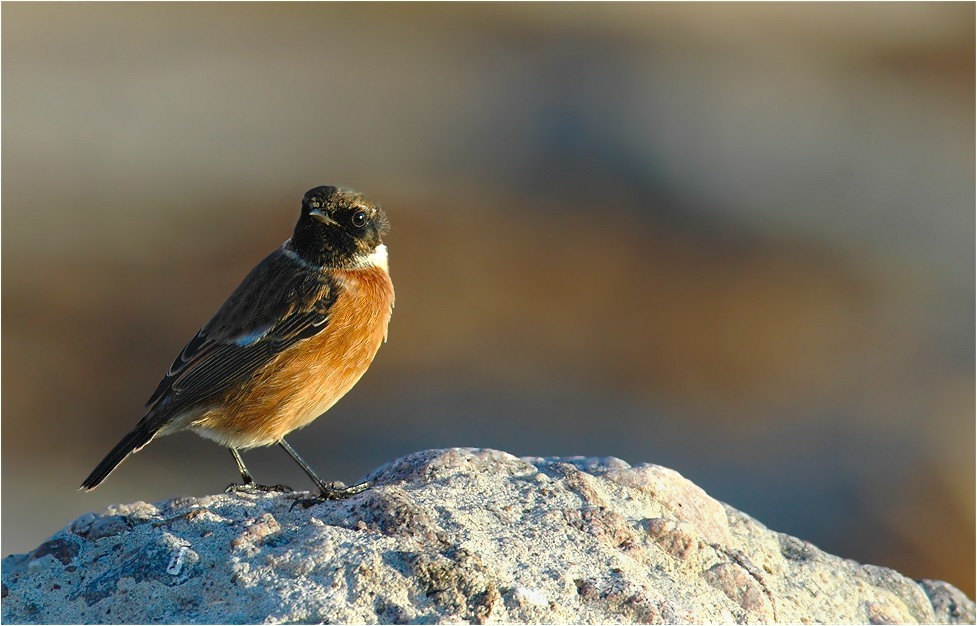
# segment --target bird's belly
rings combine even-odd
[[[255,375],[237,394],[193,422],[192,430],[229,447],[246,448],[273,444],[290,432],[307,425],[331,407],[354,386],[368,368],[385,338],[393,304],[393,288],[388,275],[379,269],[338,272],[341,294],[331,308],[326,328],[314,336],[292,346]]]

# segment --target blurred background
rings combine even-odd
[[[495,447],[519,455],[606,455],[669,466],[774,529],[797,535],[839,555],[899,569],[912,577],[944,579],[975,595],[975,251],[974,4],[522,4],[12,4],[2,7],[2,552],[26,552],[78,515],[106,504],[217,492],[238,477],[228,452],[188,433],[159,440],[137,455],[90,495],[76,491],[79,482],[142,414],[143,405],[177,352],[254,265],[290,234],[304,191],[321,183],[355,187],[384,206],[394,223],[387,240],[398,298],[388,342],[361,383],[326,416],[289,440],[326,478],[351,482],[384,462],[419,449],[454,446]],[[244,455],[259,482],[311,486],[282,451],[271,447]]]

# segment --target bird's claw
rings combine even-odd
[[[326,501],[342,500],[367,490],[373,485],[368,482],[364,482],[351,486],[347,486],[341,482],[336,481],[324,485],[320,485],[320,490],[319,494],[310,498],[305,498],[297,499],[290,508],[293,509],[297,506],[304,508],[308,508]]]
[[[262,485],[253,482],[249,483],[237,484],[235,483],[230,485],[225,489],[225,493],[265,493],[269,492],[282,493],[289,493],[294,491],[291,487],[284,485]]]

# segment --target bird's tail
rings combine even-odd
[[[132,453],[138,451],[152,440],[158,431],[158,427],[153,427],[145,420],[140,423],[117,444],[82,483],[80,489],[90,491],[94,489],[123,461]]]

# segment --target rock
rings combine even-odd
[[[6,623],[178,622],[189,623],[343,622],[368,623],[612,623],[787,622],[912,623],[974,623],[974,603],[951,585],[938,581],[913,581],[889,569],[863,565],[824,553],[805,541],[769,530],[752,518],[715,500],[674,471],[652,465],[632,467],[617,459],[518,458],[495,450],[451,449],[418,452],[377,469],[370,477],[375,487],[348,499],[301,506],[306,493],[236,493],[111,507],[101,515],[83,515],[29,554],[5,557],[2,567],[2,620]]]

